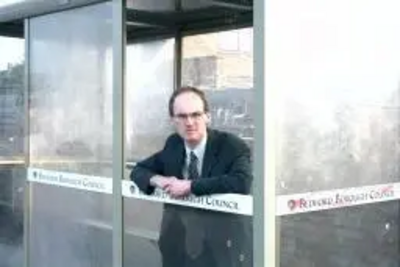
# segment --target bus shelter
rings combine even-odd
[[[162,267],[158,244],[164,203],[215,212],[215,222],[228,215],[231,222],[245,221],[246,236],[239,245],[229,236],[223,243],[233,256],[232,266],[328,267],[394,267],[399,265],[398,201],[400,194],[398,181],[399,129],[399,91],[400,56],[397,29],[400,23],[396,1],[344,2],[331,1],[224,0],[1,0],[0,8],[0,265],[9,267],[80,266],[143,266]],[[243,139],[252,151],[253,177],[251,195],[230,194],[173,199],[161,191],[149,196],[142,194],[128,176],[136,163],[162,148],[166,137],[173,131],[168,113],[168,99],[172,92],[183,85],[194,86],[204,91],[210,103],[211,127],[230,132]]]

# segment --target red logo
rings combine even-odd
[[[295,209],[297,205],[297,201],[295,200],[289,200],[287,204],[290,210],[294,210]]]

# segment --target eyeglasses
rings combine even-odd
[[[204,112],[195,112],[191,113],[178,113],[173,116],[179,120],[183,121],[189,119],[189,118],[193,120],[197,120],[201,118],[203,116]]]

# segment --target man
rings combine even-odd
[[[242,140],[229,133],[209,129],[208,124],[210,119],[208,103],[202,91],[192,87],[183,87],[173,93],[169,101],[169,114],[177,131],[168,138],[162,150],[141,162],[137,163],[131,174],[131,178],[145,194],[152,194],[156,187],[163,189],[173,197],[178,198],[193,194],[197,196],[228,193],[248,194],[252,178],[250,150]],[[245,240],[252,234],[245,231],[244,217],[238,215],[197,209],[175,205],[165,204],[159,242],[160,249],[162,256],[163,267],[222,267],[245,266],[244,262],[249,262],[251,251],[244,255],[246,249]]]

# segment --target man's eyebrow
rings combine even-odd
[[[203,113],[205,111],[193,111],[195,112],[183,113],[177,113],[177,115],[182,114],[182,115],[189,114]]]

